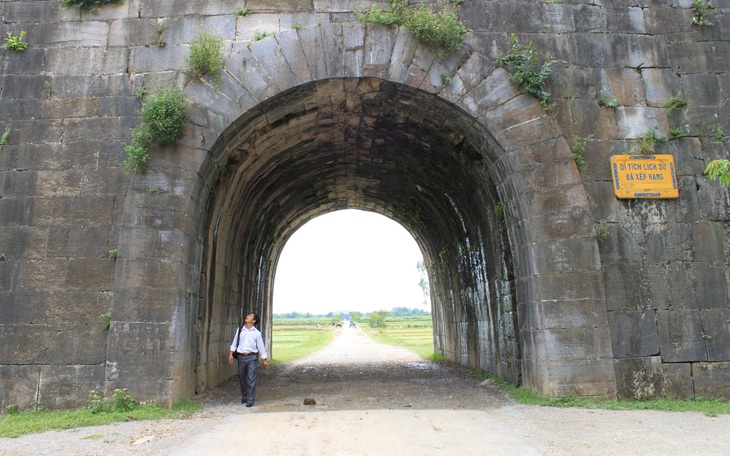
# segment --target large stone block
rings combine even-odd
[[[40,22],[63,21],[66,15],[63,10],[55,0],[48,0],[42,1],[21,1],[17,2],[11,1],[4,3],[2,11],[5,16],[14,20],[12,21],[24,23],[27,22],[33,23]]]
[[[202,15],[200,16],[219,15],[233,16],[238,10],[242,9],[242,5],[238,2],[227,0],[156,0],[152,2],[144,1],[140,1],[137,7],[138,11],[134,11],[135,17],[138,13],[141,18],[149,17],[156,18],[167,18],[181,16]]]
[[[184,70],[187,66],[185,60],[185,55],[187,55],[187,48],[183,46],[166,46],[163,48],[144,46],[131,48],[129,54],[129,66],[128,71],[133,74],[137,73],[156,72]]]
[[[107,291],[114,289],[114,280],[115,262],[113,258],[100,258],[107,255],[108,250],[105,245],[99,245],[98,249],[101,254],[96,258],[73,258],[69,260],[66,278],[66,288],[70,290]]]
[[[49,228],[48,237],[47,256],[50,258],[66,258],[70,256],[76,257],[96,259],[105,256],[114,245],[115,236],[108,227],[101,226],[97,227],[83,227],[73,228],[64,226],[60,227]]]
[[[156,380],[170,378],[172,353],[175,349],[175,341],[172,336],[172,324],[158,323],[113,321],[109,333],[109,350],[107,354],[107,360],[106,381],[111,382],[126,382]]]
[[[545,27],[545,18],[543,14],[543,9],[536,4],[528,3],[494,2],[464,2],[458,12],[460,17],[468,29],[476,31],[494,31],[511,33],[532,32],[537,32]],[[565,26],[572,24],[571,10],[565,9],[562,16],[556,16],[565,22]]]
[[[730,71],[730,42],[692,42],[684,41],[669,44],[667,47],[672,56],[672,64],[673,70],[677,73],[682,74],[706,72],[711,73],[721,73]]]
[[[646,232],[645,241],[645,261],[657,262],[664,261],[689,261],[692,257],[692,248],[691,225],[684,223],[673,223],[670,229],[667,225],[654,227]]]
[[[598,299],[583,298],[578,300],[546,301],[541,301],[527,306],[527,319],[530,323],[530,327],[534,329],[547,329],[551,330],[571,328],[581,328],[593,326],[601,326],[607,324],[605,307],[605,301]]]
[[[41,366],[24,365],[0,365],[0,410],[4,412],[9,405],[15,405],[26,411],[34,410],[33,407],[37,398],[38,379],[41,371]]]
[[[646,34],[646,27],[644,15],[644,8],[636,7],[608,7],[604,6],[603,9],[606,19],[606,30],[610,33],[627,33]]]
[[[39,23],[34,28],[34,35],[36,38],[36,45],[40,46],[89,47],[106,47],[108,43],[109,29],[109,24],[105,21],[86,20],[82,21],[49,23]]]
[[[605,272],[605,276],[604,281],[606,289],[606,300],[608,310],[640,310],[644,308],[641,301],[640,294],[641,283],[639,279],[641,272],[641,265],[638,263],[620,263],[609,263],[604,266]]]
[[[102,363],[98,365],[52,365],[42,366],[39,378],[40,382],[38,400],[45,408],[53,409],[79,407],[84,407],[90,404],[89,396],[92,390],[103,391],[105,367]]]
[[[320,30],[322,37],[322,41],[324,44],[323,51],[325,64],[327,69],[327,75],[330,77],[344,77],[343,48],[343,29],[341,24],[333,23],[335,24],[324,24],[320,26]]]
[[[38,226],[59,227],[64,226],[73,227],[108,226],[112,221],[113,209],[115,202],[115,197],[106,197],[89,196],[85,197],[59,197],[39,198],[35,201],[31,215],[32,224]]]
[[[166,29],[170,27],[166,22],[154,20],[142,20],[135,18],[114,21],[111,23],[108,34],[109,46],[124,46],[128,47],[135,46],[157,46],[157,41],[161,39],[166,41],[167,37]]]
[[[42,99],[47,97],[47,92],[46,85],[50,80],[34,75],[16,75],[10,74],[4,76],[3,83],[3,90],[8,92],[6,99]]]
[[[702,262],[696,262],[697,274],[697,308],[704,309],[728,309],[728,287],[726,274],[728,269],[727,265],[713,265]]]
[[[582,360],[567,360],[551,361],[537,369],[544,372],[542,384],[533,389],[544,395],[552,397],[574,394],[591,397],[616,398],[616,384],[614,375],[614,366],[611,359],[586,359]]]
[[[710,363],[696,363],[692,364],[692,374],[694,382],[695,397],[714,398],[722,397],[730,401],[730,363],[726,362],[712,362]]]
[[[590,213],[586,210],[581,211],[572,211],[564,213],[551,213],[543,215],[538,215],[528,218],[528,225],[530,229],[528,235],[528,242],[538,242],[561,239],[565,239],[578,233],[584,233],[589,232],[593,229],[593,225]]]
[[[617,134],[619,138],[634,139],[642,137],[649,131],[656,127],[661,132],[669,131],[668,122],[665,110],[659,110],[654,108],[642,107],[620,107],[616,109],[618,128]]]
[[[0,60],[0,69],[4,75],[10,74],[14,74],[18,75],[22,74],[37,75],[40,70],[46,68],[47,50],[30,46],[24,52],[3,52],[3,56]]]
[[[675,96],[680,86],[680,82],[675,73],[668,69],[648,68],[642,68],[640,73],[643,82],[647,105],[653,107],[662,107],[666,106],[666,100]]]
[[[693,387],[692,368],[690,363],[668,364],[662,363],[661,358],[657,356],[620,359],[614,365],[619,398],[623,400],[646,399],[657,399],[667,397],[672,397],[681,399],[694,397]]]
[[[114,75],[127,72],[128,67],[127,48],[83,47],[60,47],[48,49],[47,54],[46,71],[54,75],[87,75],[91,74],[98,75]]]
[[[700,311],[696,310],[657,310],[657,324],[658,328],[662,361],[672,363],[683,362],[706,361],[707,355],[705,341],[702,336],[703,332]]]
[[[721,224],[705,221],[700,221],[692,226],[692,236],[694,252],[694,259],[699,262],[703,262],[718,265],[724,263],[727,259],[722,248],[726,234],[725,230]]]
[[[274,38],[266,38],[252,44],[250,47],[251,52],[275,83],[279,89],[284,90],[289,88],[297,84],[296,77],[285,58],[282,50]]]
[[[181,278],[182,270],[182,266],[179,261],[163,260],[152,258],[148,259],[138,258],[126,259],[128,258],[119,258],[117,261],[117,269],[116,280],[117,284],[122,283],[126,286],[134,288],[143,284],[152,288],[161,287],[165,288],[172,284],[176,283]]]
[[[115,303],[113,315],[114,320],[125,321],[140,321],[152,323],[167,323],[172,320],[178,307],[185,305],[186,293],[176,288],[171,287],[167,288],[125,288],[115,292],[114,297]]]
[[[612,342],[614,358],[628,358],[658,355],[660,350],[655,313],[652,309],[645,311],[614,311],[608,312],[608,318]]]
[[[5,349],[0,353],[0,364],[52,364],[56,363],[79,364],[98,364],[104,362],[106,351],[106,332],[99,321],[97,316],[93,314],[94,324],[78,324],[60,325],[32,324],[3,325],[0,334],[0,342]]]
[[[703,330],[703,337],[706,342],[708,357],[708,361],[730,361],[730,309],[727,307],[719,309],[705,309],[701,310]]]

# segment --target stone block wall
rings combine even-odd
[[[0,3],[0,36],[27,30],[28,49],[22,53],[0,49],[0,134],[8,129],[7,144],[0,145],[0,348],[0,409],[11,403],[27,406],[36,400],[52,408],[82,404],[91,389],[128,386],[118,375],[138,370],[139,390],[152,400],[171,401],[195,394],[195,365],[200,361],[198,320],[205,291],[200,291],[199,221],[186,220],[184,215],[203,211],[192,195],[207,146],[217,140],[208,133],[226,129],[222,117],[194,111],[181,146],[156,151],[156,168],[142,179],[123,171],[124,149],[138,120],[137,89],[169,85],[186,87],[189,98],[209,98],[211,91],[190,85],[180,74],[188,44],[200,29],[223,35],[229,56],[257,89],[244,95],[229,108],[254,107],[263,97],[304,78],[305,68],[276,71],[272,40],[252,42],[257,31],[278,33],[277,43],[295,54],[296,37],[311,35],[320,24],[355,23],[351,0],[127,0],[125,4],[82,15],[63,11],[56,0],[8,0]],[[587,167],[581,182],[591,202],[591,214],[577,213],[573,220],[531,219],[529,243],[541,244],[538,267],[559,269],[565,264],[600,264],[601,277],[565,268],[566,280],[586,280],[595,285],[579,316],[608,322],[610,347],[598,347],[614,356],[614,373],[598,365],[596,376],[615,376],[620,397],[687,396],[730,396],[730,194],[701,174],[713,158],[728,158],[730,123],[730,3],[712,0],[711,26],[691,26],[691,0],[526,2],[465,0],[458,11],[469,30],[462,53],[475,53],[459,68],[450,60],[443,65],[454,69],[452,88],[440,88],[440,74],[434,73],[421,87],[448,100],[458,87],[475,87],[493,68],[493,57],[507,51],[510,33],[557,60],[547,86],[556,105],[553,120],[568,143],[585,138]],[[686,136],[655,145],[655,152],[674,155],[681,193],[678,200],[622,201],[613,196],[608,157],[633,150],[641,136],[654,128],[668,138],[671,128],[682,128]],[[403,41],[386,26],[381,29],[394,45],[391,55],[365,55],[359,46],[362,27],[342,27],[344,49],[332,49],[323,41],[324,59],[309,62],[308,72],[325,75],[328,64],[360,69],[351,61],[414,60],[404,68],[403,82],[429,73],[422,54],[401,56]],[[552,291],[538,307],[519,309],[520,317],[557,330],[576,323],[550,301],[572,298],[536,275],[516,284],[526,290],[536,282]],[[595,225],[600,257],[569,242],[551,243],[551,236],[565,223]],[[555,148],[546,146],[544,150],[508,151],[516,161],[545,165]],[[666,102],[682,88],[690,100],[689,107],[670,114]],[[563,333],[548,331],[522,344],[560,344]],[[580,196],[565,194],[546,199],[542,204],[564,207]],[[275,79],[268,79],[241,62],[258,58]],[[465,103],[505,94],[497,86],[490,92],[458,99]],[[212,369],[222,369],[209,382],[233,373],[215,359],[205,360]],[[539,178],[569,179],[558,164]],[[617,101],[617,108],[605,108],[597,102],[603,93]],[[226,345],[229,335],[215,329],[210,336],[215,343]],[[111,329],[104,328],[98,315],[112,311]],[[109,253],[122,243],[130,247],[115,258]],[[234,14],[245,5],[252,9],[246,17]],[[603,339],[587,332],[576,339]],[[224,308],[219,319],[232,318]],[[570,377],[555,376],[571,386]]]

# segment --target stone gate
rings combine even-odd
[[[224,381],[235,373],[224,361],[241,312],[259,311],[266,340],[271,343],[272,290],[278,256],[294,231],[312,218],[333,210],[352,208],[378,212],[404,225],[422,249],[429,273],[436,349],[452,361],[486,370],[545,395],[580,394],[605,397],[730,396],[730,309],[728,304],[729,192],[701,175],[708,160],[727,157],[728,105],[730,59],[728,5],[716,4],[712,26],[691,26],[691,2],[564,2],[464,1],[458,12],[469,30],[462,50],[442,61],[401,27],[362,23],[352,11],[353,2],[336,0],[203,1],[129,0],[122,6],[104,6],[95,14],[64,13],[57,1],[4,1],[2,35],[27,29],[28,50],[1,52],[0,123],[9,133],[0,158],[0,405],[40,403],[55,408],[83,404],[92,389],[128,388],[135,397],[170,404]],[[648,130],[668,134],[676,126],[687,134],[655,146],[676,159],[680,196],[677,200],[618,200],[613,194],[608,158],[629,151]],[[137,90],[165,86],[182,87],[191,110],[183,139],[177,145],[153,148],[147,172],[139,175],[125,172],[123,149],[139,120]],[[495,65],[495,55],[506,52],[511,32],[558,60],[548,85],[556,104],[554,116],[513,85],[506,69]],[[189,44],[201,29],[224,38],[226,70],[220,79],[187,80],[182,73]],[[666,101],[683,88],[691,106],[671,114]],[[576,140],[585,142],[586,171],[579,172],[574,156]],[[607,94],[616,99],[614,108],[598,103]],[[112,319],[107,329],[98,318],[108,312]],[[244,3],[251,12],[237,16]]]

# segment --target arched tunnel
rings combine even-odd
[[[491,372],[517,385],[520,381],[520,350],[514,280],[504,209],[494,185],[494,171],[485,164],[498,146],[476,120],[459,108],[425,91],[375,78],[353,78],[316,81],[290,89],[249,110],[223,133],[211,150],[203,177],[209,184],[200,190],[209,197],[202,259],[201,290],[203,304],[199,305],[197,331],[196,391],[212,387],[231,375],[221,363],[242,313],[257,311],[263,316],[262,329],[266,342],[271,344],[272,296],[278,258],[290,236],[308,220],[331,211],[350,208],[376,212],[399,222],[414,237],[424,256],[430,282],[435,346],[447,359]]]

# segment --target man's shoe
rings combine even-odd
[[[247,402],[246,407],[252,407],[253,405],[253,403],[249,404]]]
[[[241,402],[241,404],[245,404],[246,403],[246,399],[242,399]]]

